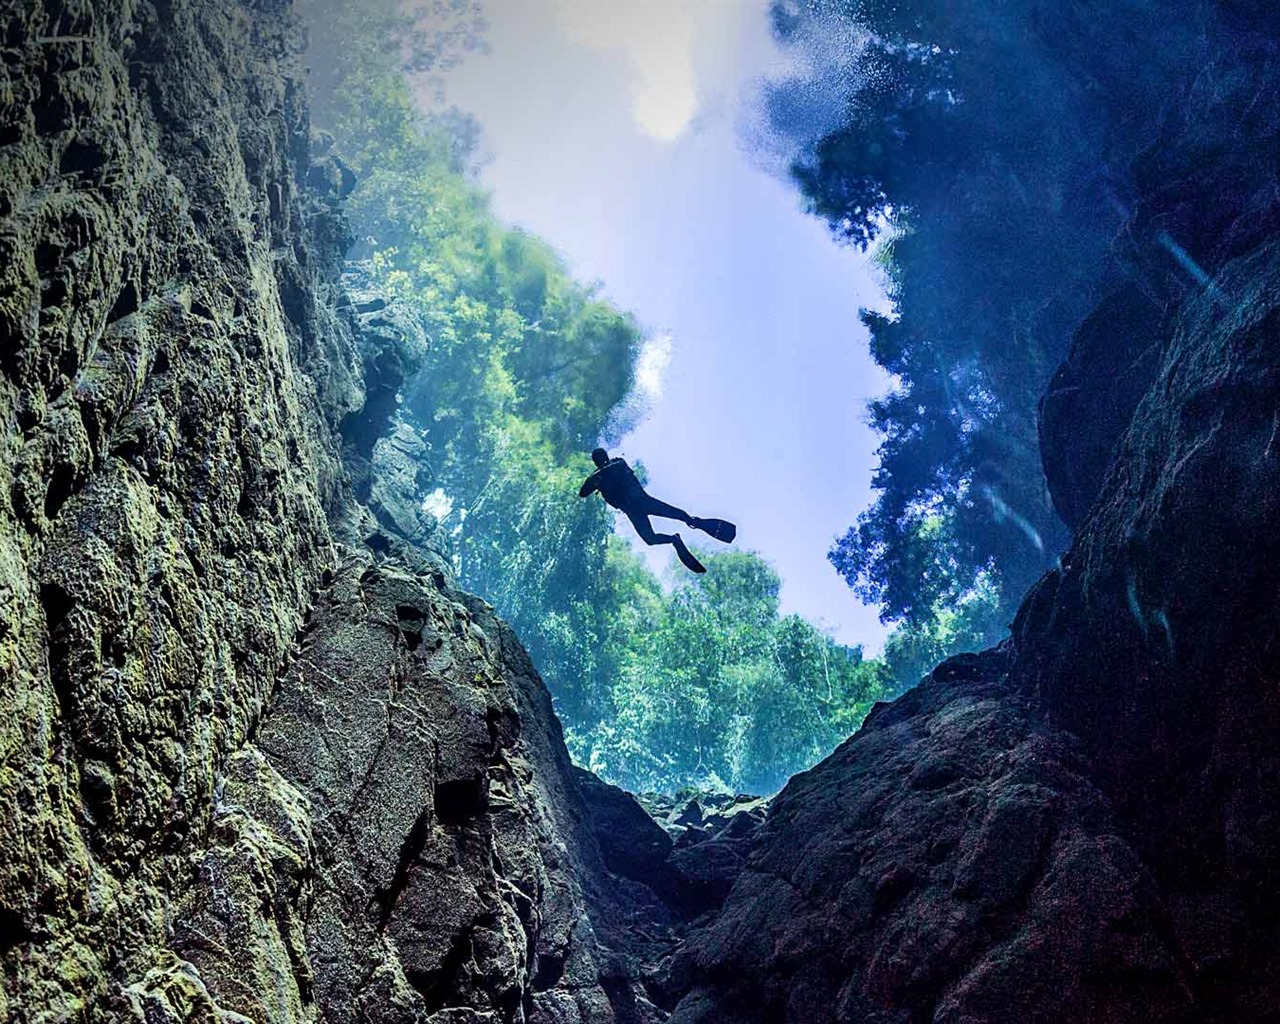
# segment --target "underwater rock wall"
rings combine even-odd
[[[0,1019],[12,1021],[183,1021],[644,1022],[654,1015],[639,989],[614,881],[604,868],[546,691],[517,641],[483,604],[457,590],[438,556],[404,542],[430,528],[415,517],[416,482],[386,400],[416,343],[374,299],[348,299],[338,275],[348,235],[337,207],[350,177],[329,156],[311,152],[296,32],[287,4],[273,0],[51,0],[4,7],[0,22],[6,52],[0,80],[0,836]]]
[[[670,984],[685,995],[671,1019],[682,1024],[769,1022],[970,1022],[1057,1021],[1166,1022],[1195,1020],[1186,966],[1172,941],[1156,884],[1126,838],[1076,738],[1046,722],[1042,709],[1012,684],[1006,651],[951,659],[904,697],[874,710],[858,733],[817,767],[794,778],[776,799],[753,856],[720,915],[691,937],[676,959]]]
[[[1124,434],[1101,491],[1062,566],[1027,596],[1014,627],[1015,675],[1024,690],[1037,696],[1052,721],[1081,737],[1100,785],[1107,791],[1130,840],[1161,887],[1170,929],[1191,972],[1191,989],[1204,1020],[1262,1019],[1280,1003],[1280,777],[1280,612],[1280,534],[1280,250],[1271,239],[1215,269],[1213,285],[1182,303],[1164,342],[1159,369]]]
[[[0,411],[4,424],[0,476],[0,758],[0,892],[5,982],[9,1019],[70,1019],[92,1008],[123,1012],[153,989],[199,987],[164,950],[174,911],[169,898],[192,881],[191,849],[209,836],[219,775],[260,718],[324,567],[335,558],[325,511],[338,495],[341,465],[332,430],[334,413],[359,404],[359,385],[342,332],[331,330],[319,273],[327,268],[302,188],[308,133],[301,83],[282,60],[293,43],[281,14],[228,3],[38,4],[7,6],[0,171]]]
[[[778,795],[748,864],[718,917],[691,936],[676,958],[670,985],[683,996],[671,1019],[679,1024],[1096,1021],[1228,1022],[1266,1019],[1280,1003],[1280,708],[1275,699],[1280,672],[1280,536],[1280,251],[1269,243],[1219,269],[1214,288],[1186,300],[1162,341],[1160,366],[1124,431],[1095,501],[1062,565],[1027,595],[1009,643],[996,651],[949,660],[906,696],[874,710],[857,735]]]
[[[453,589],[443,572],[429,563],[374,562],[367,554],[344,557],[307,617],[292,660],[250,741],[230,759],[215,805],[210,845],[195,857],[195,883],[177,902],[171,948],[204,979],[216,1003],[258,1021],[512,1021],[613,1021],[602,973],[627,988],[624,960],[607,961],[585,909],[608,913],[612,896],[593,884],[606,877],[594,844],[585,840],[586,817],[545,689],[511,631],[481,602]]]

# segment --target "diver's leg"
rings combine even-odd
[[[640,538],[647,544],[652,545],[669,544],[674,543],[674,536],[669,534],[659,534],[655,532],[647,514],[639,510],[624,510]]]
[[[663,517],[678,520],[693,528],[707,533],[716,539],[725,543],[732,543],[736,537],[737,527],[727,521],[716,519],[704,519],[692,516],[683,510],[644,493],[636,502],[646,515]]]
[[[683,510],[660,500],[650,495],[645,494],[642,508],[645,515],[673,519],[677,520],[686,524],[692,524],[693,520],[691,516]]]
[[[644,502],[645,514],[678,520],[695,529],[711,532],[719,539],[725,539],[713,531],[707,531],[708,522],[715,523],[716,521],[708,521],[692,516],[683,510],[653,497],[645,493]]]
[[[706,568],[693,554],[684,543],[681,536],[678,534],[673,537],[673,545],[681,562],[694,573],[706,573]]]
[[[626,510],[625,513],[644,542],[649,545],[672,544],[675,548],[678,556],[683,564],[695,573],[703,573],[707,570],[688,549],[679,534],[658,534],[654,530],[647,514],[636,510]]]

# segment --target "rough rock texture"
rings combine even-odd
[[[1120,440],[1158,368],[1161,343],[1166,334],[1161,304],[1138,288],[1130,286],[1106,298],[1075,333],[1069,355],[1053,377],[1039,405],[1039,441],[1046,479],[1055,510],[1068,527],[1078,528],[1097,497]]]
[[[1280,708],[1276,702],[1280,644],[1280,535],[1280,251],[1272,242],[1220,269],[1215,288],[1185,303],[1153,386],[1139,406],[1097,502],[1058,574],[1047,577],[1025,602],[1014,630],[1021,685],[1041,698],[1054,721],[1080,735],[1138,850],[1163,889],[1184,955],[1195,968],[1197,1000],[1206,1014],[1221,1020],[1260,1018],[1280,1003],[1280,819]]]
[[[745,794],[732,797],[703,795],[675,808],[667,818],[659,820],[675,837],[669,860],[677,879],[673,900],[685,916],[691,917],[718,909],[722,905],[744,868],[766,815],[768,801]]]
[[[585,769],[575,768],[575,775],[584,799],[591,810],[593,825],[601,852],[610,871],[619,876],[643,883],[664,896],[673,895],[678,882],[668,862],[673,848],[672,838],[632,795],[603,781]]]
[[[677,958],[672,986],[693,989],[680,1004],[672,1022],[857,1021],[872,1024],[913,1021],[1180,1021],[1192,1019],[1179,956],[1166,939],[1168,927],[1152,880],[1117,828],[1107,800],[1092,782],[1077,740],[1044,724],[1031,702],[1009,689],[1003,652],[948,661],[910,695],[874,711],[858,734],[818,767],[795,778],[775,800],[755,854],[724,910]]]
[[[160,894],[185,876],[183,850],[211,826],[216,776],[259,717],[323,566],[334,558],[325,514],[341,472],[331,426],[359,400],[359,384],[316,277],[324,210],[299,192],[308,131],[298,82],[281,69],[288,42],[281,19],[226,2],[191,5],[27,4],[7,8],[0,167],[0,416],[4,424],[0,470],[0,891],[8,1014],[62,1019],[106,1002],[157,969],[171,910]],[[174,976],[154,982],[193,992],[199,983]]]
[[[747,795],[700,794],[684,800],[672,800],[656,794],[641,800],[577,767],[574,775],[590,813],[592,827],[607,868],[616,877],[639,883],[660,898],[665,908],[647,910],[655,924],[671,918],[677,924],[714,910],[722,904],[745,865],[750,850],[764,820],[767,801]]]
[[[432,476],[427,447],[419,431],[399,405],[401,386],[421,365],[429,341],[419,317],[401,301],[387,298],[374,292],[362,267],[343,275],[349,301],[346,307],[358,322],[357,343],[363,359],[367,395],[363,409],[346,417],[340,427],[346,443],[345,452],[355,496],[366,504],[385,533],[416,546],[429,545],[437,522],[422,506]],[[370,540],[376,548],[386,542]]]
[[[600,980],[600,951],[584,906],[609,907],[609,894],[589,890],[604,875],[571,774],[546,693],[518,642],[481,602],[454,591],[440,571],[373,564],[367,555],[346,557],[320,596],[298,638],[295,655],[250,742],[236,754],[219,786],[211,846],[192,857],[193,884],[179,904],[171,947],[201,974],[218,1005],[256,1020],[394,1021],[531,1020],[576,1022],[614,1019]],[[470,1016],[450,1011],[462,1005],[478,1011]]]
[[[337,271],[348,233],[336,208],[352,182],[340,162],[310,148],[288,5],[272,0],[47,1],[0,9],[0,421],[0,1019],[12,1021],[186,1021],[645,1022],[656,1016],[634,979],[652,941],[618,904],[662,912],[651,892],[606,872],[545,691],[515,638],[482,604],[456,591],[440,558],[408,544],[432,525],[417,516],[412,440],[399,434],[390,408],[422,338],[369,296],[347,297]]]

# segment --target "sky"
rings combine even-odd
[[[738,543],[767,557],[782,577],[781,606],[827,628],[839,641],[879,652],[885,633],[874,608],[864,607],[827,561],[826,552],[868,503],[877,438],[866,424],[866,401],[887,389],[888,380],[870,359],[858,307],[884,308],[878,273],[861,252],[835,244],[823,223],[804,214],[798,193],[744,139],[750,137],[757,82],[786,71],[767,29],[767,4],[753,0],[487,0],[488,53],[472,55],[447,78],[447,100],[474,115],[482,128],[483,182],[499,216],[544,238],[561,252],[580,281],[600,281],[605,297],[634,314],[649,336],[637,373],[649,405],[648,417],[612,451],[647,467],[650,492],[697,515],[729,518],[739,525]],[[670,547],[644,551],[655,568],[670,564]],[[694,533],[710,549],[716,542]]]

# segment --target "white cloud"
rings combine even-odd
[[[630,83],[631,115],[639,128],[654,139],[665,142],[676,140],[689,126],[698,110],[698,91],[694,55],[694,23],[687,5],[676,0],[557,0],[560,25],[571,40],[583,46],[618,54],[626,61]]]

